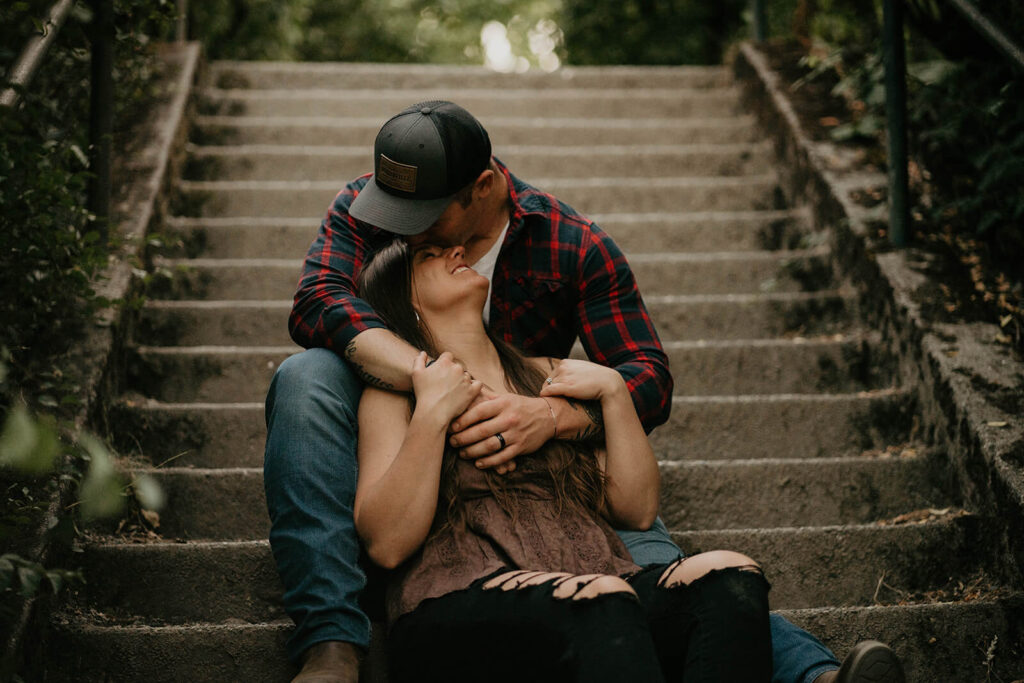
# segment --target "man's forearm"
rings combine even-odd
[[[344,351],[344,357],[363,381],[372,386],[387,390],[405,392],[412,391],[411,370],[419,351],[388,330],[380,328],[372,328],[359,333],[349,342]]]

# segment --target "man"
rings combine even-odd
[[[418,350],[395,337],[356,292],[354,282],[362,265],[375,248],[401,234],[412,244],[463,245],[468,263],[491,280],[491,293],[484,313],[490,328],[531,355],[566,357],[577,335],[591,360],[613,367],[624,376],[647,432],[668,419],[673,386],[666,357],[621,250],[598,227],[566,205],[515,178],[491,153],[490,138],[474,116],[449,102],[423,102],[405,110],[386,122],[375,141],[374,173],[352,181],[336,197],[307,256],[290,320],[292,339],[309,350],[288,359],[276,372],[267,401],[266,495],[272,523],[271,544],[285,587],[285,607],[298,626],[289,643],[290,655],[304,666],[295,683],[357,681],[359,656],[369,643],[369,621],[357,602],[365,583],[352,516],[356,477],[356,409],[363,382],[397,391],[411,390],[410,373]],[[551,438],[582,439],[601,435],[600,411],[579,402],[488,394],[453,423],[451,441],[467,457],[504,473]],[[841,669],[833,655],[811,635],[773,615],[773,646],[777,682],[902,681],[898,661],[885,645],[868,641],[855,648]],[[660,519],[650,531],[621,533],[637,564],[669,563],[680,555]],[[863,678],[867,669],[892,669],[890,678]]]

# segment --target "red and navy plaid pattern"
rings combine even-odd
[[[599,227],[559,200],[517,179],[499,162],[510,188],[510,223],[493,276],[490,323],[493,330],[528,354],[566,358],[577,336],[591,361],[613,367],[625,377],[639,415],[647,431],[668,420],[673,384],[666,356],[638,290],[631,269],[617,245]],[[352,219],[347,208],[369,178],[368,174],[348,184],[335,198],[308,253],[290,317],[291,337],[303,347],[326,347],[340,353],[355,335],[369,328],[386,326],[357,294],[354,282],[365,259],[377,248],[393,238],[391,234]]]

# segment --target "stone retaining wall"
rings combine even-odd
[[[928,320],[921,306],[930,291],[938,288],[924,272],[930,255],[914,248],[894,250],[871,235],[870,223],[885,220],[886,203],[873,208],[862,208],[854,199],[855,193],[887,186],[885,174],[858,170],[850,152],[828,142],[813,142],[803,129],[778,75],[771,71],[764,55],[748,42],[740,46],[732,65],[743,87],[745,104],[774,135],[780,183],[789,205],[810,207],[815,228],[830,231],[834,270],[858,290],[860,315],[879,331],[898,360],[903,385],[915,389],[922,422],[919,434],[948,453],[949,469],[939,475],[951,478],[966,507],[1006,522],[998,568],[1002,580],[1019,586],[1024,559],[1024,365],[1008,346],[996,343],[997,325],[978,323],[953,324]]]

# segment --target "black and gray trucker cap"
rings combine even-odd
[[[458,191],[477,178],[488,166],[491,156],[491,146],[487,132],[469,112],[454,103],[445,101],[427,101],[409,107],[386,122],[377,135],[374,148],[374,174],[351,204],[349,213],[358,220],[400,235],[414,235],[425,231],[438,219]]]

